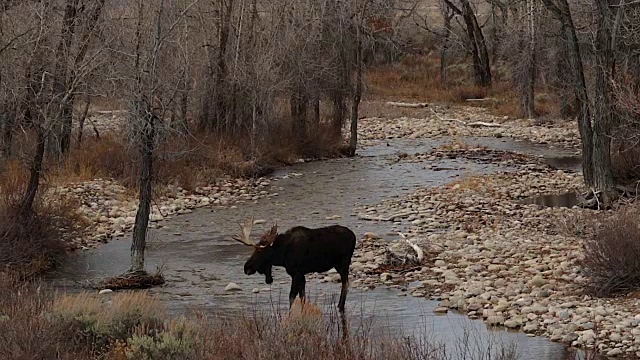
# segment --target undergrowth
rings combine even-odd
[[[366,359],[406,360],[415,359],[450,359],[463,354],[479,359],[509,360],[517,358],[517,352],[513,345],[481,342],[474,345],[469,333],[450,349],[441,344],[414,337],[396,337],[365,330],[345,333],[344,320],[334,311],[322,311],[314,305],[308,303],[309,311],[295,311],[284,317],[269,312],[248,311],[235,316],[219,316],[207,317],[201,314],[194,316],[170,317],[157,299],[144,292],[119,292],[108,295],[82,293],[76,294],[55,294],[36,283],[18,282],[5,278],[0,280],[0,357],[10,359],[56,358],[61,359],[192,359],[235,359],[333,359],[337,360]],[[356,315],[348,321],[364,321]]]
[[[438,75],[440,65],[438,56],[405,55],[400,62],[372,67],[366,70],[367,88],[367,99],[410,100],[432,102],[442,102],[452,104],[463,104],[469,106],[480,106],[490,109],[492,113],[499,116],[520,117],[519,97],[511,83],[500,79],[494,79],[493,86],[486,88],[473,85],[470,66],[466,64],[453,63],[448,66],[447,84],[442,84]],[[559,105],[552,100],[549,89],[539,88],[535,99],[536,111],[541,117],[550,116],[559,117],[560,112]],[[472,101],[482,99],[484,101]]]

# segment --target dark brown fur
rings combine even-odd
[[[251,275],[257,272],[264,275],[267,285],[272,283],[272,266],[283,266],[292,278],[292,283],[289,297],[290,307],[298,294],[303,301],[305,297],[305,275],[314,272],[325,272],[333,268],[340,274],[342,285],[340,299],[338,306],[339,310],[343,313],[349,284],[348,277],[351,260],[356,244],[356,236],[350,229],[337,225],[313,229],[300,226],[294,227],[282,234],[268,233],[263,236],[251,257],[247,261],[244,266],[245,274]]]

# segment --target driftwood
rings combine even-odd
[[[411,108],[423,108],[428,107],[429,103],[413,103],[395,102],[387,102],[386,105],[398,107]]]
[[[424,259],[424,252],[414,241],[410,240],[403,234],[399,233],[400,237],[404,240],[405,245],[402,243],[396,243],[395,246],[389,246],[385,249],[386,261],[385,263],[395,266],[401,265],[404,266],[409,265],[414,266],[421,265]]]
[[[491,127],[495,128],[504,127],[508,127],[508,125],[495,123],[484,122],[480,121],[470,122],[466,122],[462,120],[456,119],[450,119],[444,118],[437,113],[437,112],[432,109],[431,110],[440,120],[445,121],[455,122],[460,124],[464,126],[475,127]]]
[[[95,111],[96,114],[100,114],[104,115],[109,114],[122,114],[130,112],[127,110],[101,110],[99,111]]]
[[[416,258],[419,264],[423,261],[424,257],[424,251],[417,245],[414,242],[407,239],[405,235],[401,233],[398,234],[415,250],[416,254]]]
[[[164,284],[165,280],[163,276],[160,272],[153,274],[149,274],[145,272],[129,272],[124,274],[106,279],[92,284],[90,286],[95,289],[109,289],[113,290],[134,289],[145,289]]]
[[[481,102],[492,101],[496,101],[496,99],[494,98],[480,98],[478,99],[467,99],[464,101],[471,102]]]
[[[359,214],[358,217],[360,220],[375,221],[393,221],[397,218],[400,218],[415,214],[418,212],[412,211],[408,211],[406,212],[398,213],[387,217],[379,216],[373,216],[365,214]]]

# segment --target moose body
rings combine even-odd
[[[341,277],[342,286],[338,308],[343,313],[349,284],[348,274],[356,243],[356,236],[351,230],[343,226],[336,225],[313,229],[301,226],[294,227],[281,234],[277,234],[277,225],[273,226],[260,240],[257,244],[253,244],[248,240],[250,232],[249,221],[243,228],[243,237],[234,236],[234,239],[255,247],[254,252],[244,265],[244,274],[251,275],[257,272],[265,276],[265,282],[270,285],[273,281],[272,274],[272,266],[283,266],[292,279],[291,290],[289,296],[290,307],[298,295],[303,302],[305,298],[305,274],[317,272],[325,272],[334,267]],[[252,225],[254,220],[250,220]]]

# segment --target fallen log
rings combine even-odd
[[[386,105],[397,107],[412,108],[423,108],[428,107],[429,103],[413,103],[395,102],[387,102]]]
[[[432,109],[431,110],[440,120],[445,121],[450,121],[458,123],[464,126],[475,127],[492,127],[496,128],[501,127],[508,127],[508,125],[495,123],[492,123],[480,121],[471,122],[469,123],[462,120],[456,119],[450,119],[444,118],[437,113],[437,112]]]
[[[492,101],[496,101],[496,99],[494,98],[471,98],[464,101],[469,102],[479,102]]]

